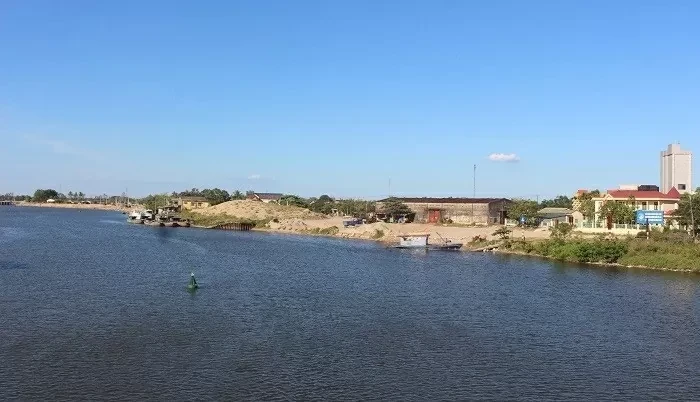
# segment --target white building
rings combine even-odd
[[[661,152],[661,187],[660,189],[662,193],[668,193],[674,186],[680,193],[684,193],[692,191],[692,153],[686,150],[682,150],[679,144],[669,144],[667,150]]]

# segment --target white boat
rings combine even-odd
[[[143,224],[144,222],[144,214],[138,211],[133,211],[128,215],[127,220],[127,222],[130,223],[139,224]]]
[[[453,243],[449,240],[443,239],[442,243],[430,244],[428,241],[430,234],[426,233],[416,233],[412,234],[404,234],[398,235],[399,239],[399,244],[393,247],[398,248],[414,249],[419,248],[434,250],[457,250],[461,248],[463,244],[461,243]]]

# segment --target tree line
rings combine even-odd
[[[66,194],[60,193],[54,189],[37,189],[33,195],[15,195],[11,193],[7,193],[3,195],[0,195],[0,200],[26,201],[29,202],[45,202],[50,199],[52,199],[58,202],[77,201],[85,200],[86,198],[84,192],[76,192],[70,191]],[[93,198],[91,199],[96,199],[101,197]]]

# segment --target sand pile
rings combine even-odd
[[[277,222],[269,222],[267,226],[271,229],[275,230],[284,231],[292,231],[299,232],[310,229],[309,225],[306,224],[303,220],[299,219],[284,219]]]
[[[204,215],[219,215],[223,214],[238,218],[258,220],[276,218],[280,220],[285,219],[323,219],[325,216],[300,207],[281,205],[273,203],[265,203],[257,201],[245,200],[237,200],[222,203],[208,208],[198,209],[194,212]]]

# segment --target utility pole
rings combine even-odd
[[[475,224],[474,208],[474,204],[476,196],[476,164],[474,164],[473,167],[473,198],[471,204],[472,213],[471,211],[472,220],[472,223]]]

